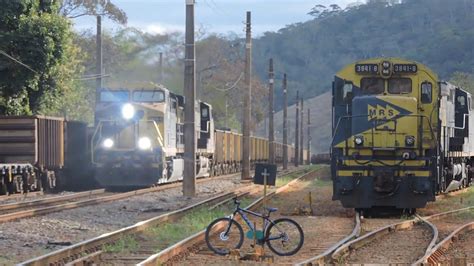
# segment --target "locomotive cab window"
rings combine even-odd
[[[353,84],[351,83],[345,83],[343,87],[343,102],[349,105],[352,100],[353,96]]]
[[[378,94],[382,94],[384,91],[384,80],[381,78],[362,78],[361,81],[361,88],[362,94],[369,95]]]
[[[458,105],[462,108],[464,108],[466,104],[466,100],[465,96],[457,96],[457,100],[456,100]]]
[[[337,81],[333,82],[333,90],[335,94],[335,99],[337,104],[344,104],[342,105],[350,104],[352,100],[353,96],[353,85],[351,82],[347,82],[343,80],[339,79]]]
[[[137,91],[133,92],[133,101],[138,102],[164,102],[165,98],[165,94],[163,91],[159,90],[139,90],[141,91]]]
[[[411,79],[407,78],[393,78],[388,81],[388,92],[392,94],[404,94],[411,93],[412,91],[412,83]]]
[[[424,103],[431,103],[432,101],[432,84],[428,82],[423,82],[421,86],[421,102]]]
[[[104,90],[100,92],[100,101],[103,102],[125,102],[129,100],[129,92],[127,91],[112,91]]]

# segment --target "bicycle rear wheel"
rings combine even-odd
[[[304,242],[304,234],[302,229],[298,223],[293,220],[286,218],[282,218],[274,221],[268,228],[266,232],[266,241],[269,248],[276,254],[280,256],[290,256],[295,254],[299,251],[302,246]]]
[[[207,228],[205,234],[205,238],[207,245],[211,250],[217,254],[221,255],[225,255],[229,254],[231,250],[236,249],[240,249],[243,243],[244,239],[244,235],[242,227],[237,222],[232,219],[225,217],[227,218],[220,218],[213,221]]]

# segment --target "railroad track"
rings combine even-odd
[[[423,217],[418,216],[414,219],[403,221],[379,228],[346,243],[333,252],[331,258],[332,262],[341,263],[358,263],[362,260],[366,259],[364,256],[367,251],[372,258],[376,254],[382,254],[384,257],[377,258],[382,261],[393,263],[404,263],[415,264],[426,263],[435,258],[439,253],[439,249],[452,239],[453,235],[449,234],[444,240],[440,241],[438,239],[443,238],[451,228],[446,228],[439,226],[443,223],[453,222],[458,214],[472,210],[474,207],[470,207]],[[473,215],[469,217],[463,217],[459,222],[472,220]],[[363,261],[363,263],[376,263],[376,261]],[[459,229],[464,226],[469,226],[464,223]],[[427,237],[428,233],[432,237]],[[441,228],[444,230],[437,230]],[[378,249],[385,249],[384,251]]]
[[[53,252],[24,262],[20,265],[53,265],[69,263],[77,263],[92,262],[99,259],[104,247],[112,245],[121,239],[138,233],[150,228],[155,227],[167,222],[173,222],[192,211],[204,206],[210,206],[219,205],[235,196],[241,196],[246,195],[251,192],[253,186],[246,186],[248,187],[238,189],[233,192],[222,194],[181,209],[167,213],[145,221],[139,222],[134,225],[90,239]],[[181,184],[170,184],[172,187],[178,186]],[[304,170],[299,169],[293,172],[299,172]],[[203,182],[203,178],[197,182]],[[210,180],[217,180],[215,177]],[[128,258],[132,260],[137,258]],[[163,189],[164,186],[159,186]]]
[[[203,230],[191,236],[186,238],[179,242],[157,253],[136,264],[139,265],[158,265],[165,264],[171,260],[182,254],[186,253],[193,249],[197,245],[203,243],[205,238],[205,230]],[[317,170],[306,173],[293,180],[287,184],[277,189],[269,194],[267,199],[271,198],[289,189],[293,185],[297,182],[303,179],[317,171]],[[247,209],[254,210],[258,208],[263,202],[263,197],[259,197],[248,206]]]
[[[3,195],[0,196],[0,202],[7,201],[5,200],[20,199],[25,199],[31,197],[42,195],[44,195],[44,192],[40,191],[34,191],[36,192],[31,192],[19,194]]]
[[[431,249],[420,259],[415,264],[449,264],[456,263],[457,265],[470,263],[474,262],[474,257],[471,256],[472,251],[474,243],[474,217],[474,206],[446,212],[426,217],[429,219],[435,224],[439,231],[439,237],[435,246]],[[472,261],[467,261],[468,258]]]
[[[181,186],[181,182],[176,182],[149,188],[114,194],[106,193],[104,189],[95,190],[77,193],[74,194],[31,201],[1,205],[0,206],[0,211],[3,213],[0,216],[0,223],[2,223],[24,218],[32,217],[65,210],[115,201],[128,198],[134,196],[142,195],[148,193],[157,192]],[[209,182],[230,177],[236,175],[234,174],[215,177],[198,179],[196,183]]]
[[[354,224],[354,228],[352,232],[341,240],[332,245],[320,254],[316,256],[306,260],[296,263],[296,265],[323,265],[328,264],[332,262],[332,254],[340,247],[346,243],[358,237],[360,233],[361,228],[360,221],[360,217],[359,213],[356,213],[354,219],[355,220]]]

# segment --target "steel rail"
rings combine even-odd
[[[196,244],[201,243],[205,240],[205,229],[163,250],[158,253],[151,256],[137,265],[160,265],[165,262],[169,260],[173,257],[187,250]],[[267,199],[272,197],[287,190],[293,185],[303,179],[318,171],[318,169],[303,174],[285,185],[268,194]],[[264,197],[262,196],[253,202],[245,208],[251,210],[256,208],[263,203]]]
[[[333,253],[332,258],[333,261],[337,261],[341,258],[345,256],[352,251],[362,247],[374,240],[378,238],[393,232],[404,229],[413,227],[415,225],[420,222],[426,223],[430,227],[433,232],[433,236],[432,239],[427,247],[423,256],[419,261],[427,256],[436,245],[437,240],[439,235],[437,227],[429,221],[439,219],[446,216],[452,215],[456,213],[470,210],[474,208],[474,207],[469,207],[445,212],[436,214],[430,216],[422,217],[418,216],[417,218],[410,220],[392,224],[380,228],[376,230],[370,232],[363,236],[348,242],[340,247]]]
[[[296,263],[296,265],[300,266],[305,265],[323,265],[330,264],[331,262],[331,257],[334,252],[340,247],[349,241],[356,238],[360,235],[361,226],[360,221],[360,214],[357,212],[355,216],[355,225],[353,231],[348,235],[344,238],[330,247],[325,251],[323,253],[311,258],[301,262]]]
[[[0,197],[0,201],[1,201],[18,198],[29,198],[27,197],[33,196],[44,195],[44,192],[42,191],[32,191],[34,192],[22,193],[6,195],[1,195]]]
[[[435,246],[423,257],[413,264],[418,265],[439,265],[439,258],[443,255],[444,251],[442,250],[447,250],[452,243],[454,242],[458,235],[462,234],[467,233],[474,230],[474,222],[470,222],[463,225],[454,230],[452,233],[441,241]]]
[[[15,209],[20,209],[29,207],[33,207],[51,204],[74,199],[87,197],[104,193],[106,189],[97,189],[93,190],[75,193],[67,195],[58,196],[28,201],[17,202],[1,205],[0,206],[0,211],[3,211]]]
[[[157,192],[173,188],[180,187],[182,183],[170,183],[154,187],[143,189],[122,193],[90,199],[68,203],[64,203],[47,207],[37,208],[0,215],[0,223],[2,223],[24,218],[32,217],[60,211],[93,205],[124,199],[129,197],[134,196],[142,195],[148,193]],[[236,174],[230,174],[232,175],[227,175],[215,177],[203,178],[197,180],[196,183],[207,182],[226,178]]]

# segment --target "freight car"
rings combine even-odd
[[[350,64],[337,73],[333,85],[332,127],[333,139],[331,146],[331,169],[333,180],[333,199],[341,201],[344,207],[360,209],[381,208],[394,208],[412,211],[416,208],[422,208],[430,201],[435,201],[435,193],[446,192],[470,185],[472,178],[472,161],[474,154],[474,128],[472,98],[469,93],[451,84],[440,82],[436,74],[431,70],[422,64],[402,59],[388,58],[376,58]]]
[[[242,135],[227,129],[222,130],[216,130],[215,135],[215,152],[212,158],[211,169],[211,175],[216,175],[234,173],[241,170],[242,142]],[[256,137],[250,136],[251,150],[251,166],[256,163],[267,162],[269,157],[268,144],[268,139]],[[275,142],[275,162],[280,165],[283,161],[283,144],[281,143]],[[288,146],[288,162],[292,162],[294,158],[294,146]]]
[[[61,185],[61,187],[87,184],[86,176],[88,167],[87,158],[87,128],[85,123],[70,121],[61,118],[42,116],[0,116],[0,194],[5,194],[39,190],[51,190]],[[67,179],[61,178],[67,174]]]

